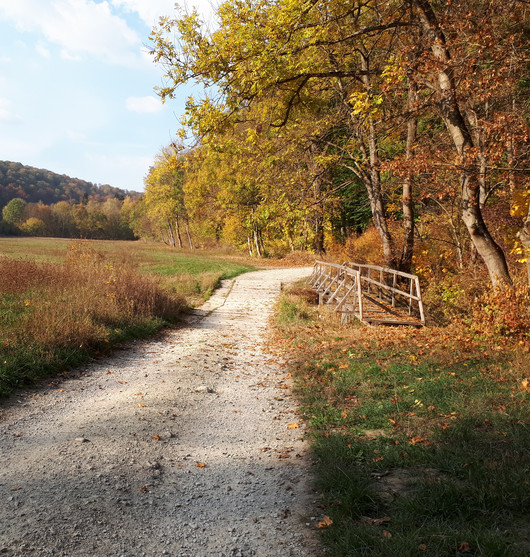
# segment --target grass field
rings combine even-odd
[[[41,238],[0,238],[0,396],[5,396],[15,388],[33,381],[39,377],[59,372],[87,360],[96,352],[104,350],[118,342],[135,337],[151,335],[163,326],[177,322],[183,311],[207,298],[221,279],[233,277],[254,268],[242,258],[212,253],[178,251],[159,244],[142,242],[81,241]]]
[[[316,465],[317,487],[321,495],[320,531],[329,556],[411,557],[497,556],[518,557],[530,555],[530,475],[530,432],[528,416],[530,361],[528,346],[498,337],[483,339],[456,327],[415,329],[369,328],[359,324],[344,327],[328,316],[322,316],[312,303],[310,293],[299,288],[297,292],[284,294],[278,308],[278,342],[291,353],[291,368],[304,416],[309,425]]]

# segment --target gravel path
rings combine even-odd
[[[309,268],[257,271],[228,282],[180,328],[151,341],[136,342],[105,359],[38,390],[26,391],[0,404],[0,555],[71,556],[174,556],[178,557],[317,556],[321,553],[315,540],[313,511],[316,498],[310,487],[310,464],[302,424],[298,426],[295,405],[289,390],[290,380],[275,357],[264,350],[269,315],[282,284],[309,275]]]

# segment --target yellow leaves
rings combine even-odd
[[[142,403],[138,403],[138,407],[142,408],[147,407],[147,405]]]
[[[348,100],[352,107],[352,114],[357,115],[376,115],[381,109],[381,105],[383,102],[383,95],[379,94],[379,95],[370,94],[366,92],[355,92],[350,95]]]
[[[530,392],[530,386],[529,379],[527,378],[525,378],[520,384],[519,388],[521,391]]]
[[[511,216],[524,217],[528,214],[530,199],[530,190],[515,192],[513,198],[513,203],[510,212]]]
[[[297,423],[292,423],[287,426],[289,430],[297,429],[299,428],[299,424]]]

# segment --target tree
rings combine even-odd
[[[466,122],[458,99],[452,64],[452,58],[446,43],[446,39],[432,6],[427,0],[415,0],[414,3],[418,10],[422,28],[429,42],[435,64],[433,72],[436,79],[433,86],[435,91],[438,108],[461,161],[461,177],[462,217],[475,247],[485,263],[493,286],[501,283],[512,284],[504,253],[492,237],[484,221],[481,210],[480,193],[481,189],[477,176],[475,147],[470,129]]]
[[[447,213],[447,199],[460,204],[460,212],[469,240],[466,243],[457,239],[460,260],[464,260],[464,244],[471,243],[484,262],[493,284],[511,283],[503,247],[494,238],[482,213],[486,205],[500,201],[506,187],[515,192],[520,171],[528,158],[527,108],[520,93],[528,56],[524,29],[524,3],[517,0],[430,2],[426,0],[389,1],[306,0],[301,2],[263,0],[258,3],[230,0],[219,9],[219,28],[213,33],[205,32],[196,14],[164,19],[152,34],[154,59],[165,66],[167,81],[158,92],[165,100],[173,97],[177,87],[189,81],[199,81],[208,91],[216,91],[199,100],[189,99],[183,121],[202,143],[207,137],[223,135],[229,128],[244,125],[268,130],[312,126],[307,174],[313,176],[315,224],[321,229],[322,215],[316,211],[341,189],[340,183],[333,191],[328,188],[341,169],[351,172],[342,185],[346,189],[354,180],[365,185],[373,220],[382,242],[385,264],[410,270],[414,246],[415,212],[413,187],[416,175],[423,200],[430,196],[440,213]],[[400,221],[403,224],[403,246],[400,251],[388,218]],[[447,133],[437,129],[435,137],[422,126],[424,120],[440,120]],[[425,183],[438,189],[435,195],[427,193]],[[419,146],[427,142],[428,152],[421,152]],[[266,208],[267,201],[261,196],[259,206]],[[519,112],[513,108],[517,105],[526,109]],[[445,189],[440,178],[445,173]],[[265,191],[260,181],[260,196]],[[171,33],[177,32],[177,43]]]
[[[20,225],[23,221],[24,211],[26,207],[26,203],[23,199],[19,198],[14,198],[3,208],[2,213],[3,220],[9,224],[16,226]]]
[[[34,217],[30,217],[20,226],[20,230],[25,234],[29,236],[44,236],[46,232],[46,226],[44,222],[40,219]]]
[[[167,147],[159,153],[145,180],[145,202],[148,216],[159,224],[161,235],[165,229],[167,236],[167,242],[174,247],[178,244],[179,249],[183,247],[181,227],[184,226],[190,249],[194,249],[189,226],[189,219],[183,193],[184,175],[183,157],[172,147]]]

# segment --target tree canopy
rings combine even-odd
[[[433,241],[443,243],[458,265],[481,257],[493,284],[511,282],[507,261],[523,223],[513,209],[519,201],[519,213],[526,217],[528,205],[528,6],[526,2],[481,1],[371,0],[229,0],[218,7],[218,25],[212,32],[203,25],[196,12],[161,19],[151,36],[153,58],[166,70],[166,82],[158,91],[164,101],[173,98],[180,85],[191,82],[203,85],[205,96],[189,99],[181,122],[197,141],[187,155],[184,195],[191,197],[190,211],[209,212],[209,221],[222,233],[243,244],[244,238],[259,254],[269,245],[285,243],[320,250],[372,225],[379,236],[383,260],[388,266],[410,269],[416,253],[414,244],[429,235]]]

